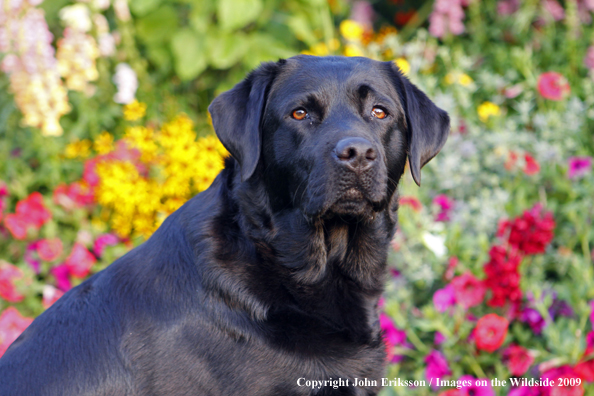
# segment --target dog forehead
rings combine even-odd
[[[269,95],[275,102],[280,103],[300,95],[315,94],[332,97],[340,96],[362,85],[366,85],[391,96],[397,93],[391,84],[387,64],[366,58],[358,57],[340,57],[336,56],[326,57],[320,57],[304,55],[300,55],[289,59],[283,64],[271,87]]]

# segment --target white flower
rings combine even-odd
[[[113,81],[117,87],[118,91],[114,96],[114,100],[116,103],[125,104],[131,103],[135,98],[135,94],[138,87],[138,81],[135,71],[126,63],[121,63],[116,66],[116,72],[113,78]]]
[[[436,257],[440,258],[444,257],[447,253],[447,249],[445,245],[445,237],[441,236],[435,235],[429,232],[424,232],[422,236],[422,240],[424,245],[435,254]]]
[[[80,4],[76,4],[62,8],[59,13],[60,19],[64,22],[66,26],[76,30],[84,32],[88,32],[92,27],[92,23],[90,17],[90,10],[86,5],[78,3]]]

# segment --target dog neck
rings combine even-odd
[[[263,183],[256,178],[241,183],[236,167],[228,165],[223,173],[221,191],[224,203],[217,219],[217,224],[226,224],[225,228],[219,230],[227,244],[221,247],[220,255],[241,268],[242,278],[240,287],[249,290],[251,295],[256,296],[258,303],[253,305],[252,317],[264,319],[279,306],[291,306],[295,310],[320,319],[330,328],[348,330],[355,338],[367,337],[376,332],[377,324],[377,303],[382,292],[386,269],[387,251],[396,226],[394,219],[397,206],[391,205],[365,222],[348,222],[337,217],[312,219],[306,218],[298,208],[290,208],[273,213],[270,208],[267,192]],[[390,200],[397,203],[397,198]]]

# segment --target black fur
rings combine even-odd
[[[407,156],[416,182],[420,182],[420,168],[442,148],[449,129],[448,115],[438,108],[391,65],[361,58],[299,56],[282,62],[264,64],[231,90],[217,97],[210,108],[216,133],[233,156],[211,186],[170,216],[149,240],[69,292],[33,322],[0,359],[0,396],[135,395],[374,395],[379,391],[385,367],[385,353],[378,321],[377,305],[382,289],[388,246],[396,227],[397,183],[404,171]],[[377,386],[324,387],[315,390],[297,384],[299,377],[309,380],[366,378],[379,381]],[[337,142],[354,138],[363,144],[337,154]],[[373,118],[370,111],[379,105],[388,115],[385,119]],[[290,116],[297,107],[307,111],[308,117],[299,121]]]

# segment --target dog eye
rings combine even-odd
[[[308,116],[308,114],[306,110],[300,108],[293,111],[292,116],[294,119],[298,120],[302,120]]]
[[[372,110],[372,116],[378,118],[378,119],[382,119],[386,117],[387,115],[387,113],[382,109],[378,107],[374,107]]]

